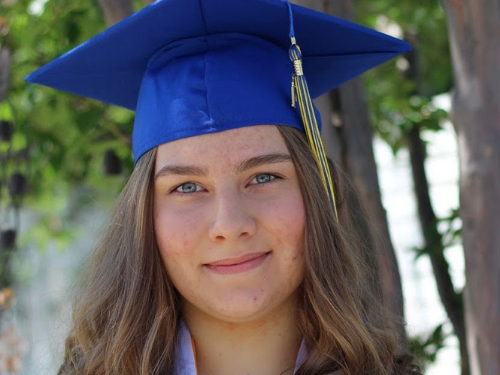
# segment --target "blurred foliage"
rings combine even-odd
[[[421,335],[410,338],[409,345],[411,351],[415,357],[415,361],[424,372],[428,366],[436,361],[439,350],[446,346],[445,341],[449,336],[444,329],[444,324],[439,324],[429,335]]]
[[[459,209],[455,209],[447,216],[439,219],[439,226],[443,241],[444,248],[448,248],[454,246],[457,244],[462,242],[462,221],[459,215]]]
[[[417,2],[410,0],[356,0],[355,4],[356,21],[397,37],[406,39],[417,53],[416,69],[418,69],[418,80],[406,79],[410,65],[407,59],[408,55],[399,57],[369,72],[364,75],[368,94],[368,99],[376,132],[390,145],[394,153],[405,146],[404,133],[415,124],[420,125],[422,130],[440,130],[442,121],[447,118],[447,113],[432,104],[432,97],[440,94],[449,92],[453,84],[452,71],[445,12],[438,0],[424,0]]]
[[[85,201],[97,199],[92,195],[97,191],[115,197],[123,186],[124,178],[134,166],[130,150],[130,137],[133,121],[133,112],[51,89],[37,85],[30,85],[23,81],[26,75],[101,31],[106,27],[101,11],[96,1],[51,0],[47,1],[9,0],[0,0],[0,48],[9,48],[12,54],[9,91],[6,101],[0,103],[0,119],[14,122],[15,134],[11,147],[14,152],[27,149],[30,155],[26,168],[29,180],[29,195],[25,203],[38,213],[39,221],[22,242],[32,242],[42,249],[50,242],[65,246],[76,231],[71,225],[71,220]],[[93,188],[94,193],[87,191],[87,199],[75,199],[74,189],[85,186]],[[105,170],[104,156],[111,153],[116,156],[114,168]],[[116,177],[111,177],[109,171],[115,172]]]
[[[114,151],[129,171],[132,167],[132,161],[129,149],[133,116],[132,112],[68,94],[62,94],[52,89],[36,85],[29,85],[23,81],[26,75],[99,32],[105,27],[101,12],[94,2],[78,2],[66,0],[50,1],[46,2],[42,11],[35,12],[31,1],[22,0],[14,1],[10,0],[4,8],[9,30],[2,40],[0,47],[7,47],[11,49],[13,58],[11,74],[11,86],[7,100],[0,108],[0,119],[7,117],[14,121],[20,136],[24,137],[23,143],[29,145],[30,153],[30,166],[31,194],[38,202],[43,193],[68,192],[67,188],[84,183],[88,183],[94,186],[103,186],[103,164],[104,153],[110,149]]]
[[[444,249],[450,248],[462,242],[462,222],[459,215],[459,209],[453,209],[449,215],[438,219],[438,228],[437,235],[440,238],[436,242],[440,244],[439,248],[430,248],[426,246],[417,247],[417,246],[412,249],[415,253],[415,260],[419,258],[423,255],[429,255],[430,252],[437,251],[444,253]]]
[[[417,2],[410,0],[355,0],[356,20],[361,23],[397,37],[405,39],[412,45],[413,51],[397,58],[371,71],[364,75],[372,119],[376,133],[390,146],[394,154],[406,146],[411,130],[416,128],[421,132],[425,131],[430,133],[442,130],[443,123],[448,119],[448,113],[434,105],[433,98],[438,95],[449,92],[453,85],[452,69],[445,12],[438,0],[424,0]],[[434,240],[425,242],[433,245],[414,247],[415,258],[425,255],[437,256],[445,264],[445,268],[449,270],[444,257],[444,250],[460,240],[460,220],[456,209],[449,217],[440,219],[433,228],[427,228],[428,233],[423,233],[427,239],[435,236]],[[410,340],[412,352],[423,369],[435,361],[439,351],[444,345],[443,325],[439,325],[428,337],[415,337]],[[450,290],[458,301],[462,299],[462,293],[454,290]]]

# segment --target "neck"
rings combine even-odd
[[[298,315],[295,301],[291,301],[294,308],[284,307],[259,319],[238,323],[223,321],[207,315],[200,311],[190,308],[184,309],[184,318],[195,343],[195,353],[198,375],[292,375],[300,346],[302,338],[299,328]]]

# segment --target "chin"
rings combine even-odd
[[[281,314],[285,311],[291,310],[295,310],[296,306],[295,292],[291,295],[285,296],[278,294],[268,294],[262,295],[262,290],[256,289],[259,291],[238,291],[217,299],[217,303],[208,303],[204,306],[198,306],[202,313],[210,316],[214,319],[235,324],[248,323],[267,318],[271,318],[276,314]]]
[[[276,306],[271,306],[272,301],[265,299],[251,296],[246,298],[240,294],[224,302],[212,307],[206,312],[221,320],[234,323],[242,323],[258,319],[266,315],[266,314]]]

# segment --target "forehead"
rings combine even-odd
[[[163,144],[158,147],[156,159],[156,170],[167,164],[193,164],[224,163],[233,161],[237,163],[243,160],[259,155],[271,153],[289,153],[286,145],[277,127],[273,125],[259,125],[240,128],[186,138]]]

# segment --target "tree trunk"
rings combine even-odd
[[[411,167],[420,225],[428,255],[430,260],[440,299],[459,341],[459,346],[461,362],[461,375],[470,375],[467,347],[464,314],[463,299],[455,290],[450,273],[450,268],[444,253],[443,239],[438,229],[438,221],[430,197],[430,189],[425,168],[426,152],[425,144],[421,137],[420,124],[412,124],[410,128],[405,135],[410,156]],[[413,50],[406,55],[409,63],[409,68],[405,73],[406,78],[415,84],[415,95],[423,95],[422,84],[422,78],[420,66],[420,47],[417,32],[406,33],[405,39],[413,46]]]
[[[394,249],[390,235],[386,212],[382,204],[378,176],[373,147],[373,131],[363,83],[361,78],[357,78],[343,85],[337,90],[339,97],[342,116],[342,139],[346,150],[344,164],[354,184],[357,193],[367,214],[367,219],[373,247],[378,265],[383,304],[395,315],[404,321],[404,304],[401,279]],[[347,19],[352,19],[352,1],[334,2],[324,0],[324,6],[327,13]],[[404,326],[398,326],[401,343],[406,343],[406,335]]]
[[[10,75],[11,55],[10,51],[7,47],[3,47],[5,48],[0,49],[0,102],[6,100],[9,87],[10,79]]]
[[[373,145],[373,131],[365,96],[362,80],[358,78],[343,85],[338,91],[342,116],[341,140],[344,146],[344,158],[342,164],[350,177],[354,185],[365,212],[369,230],[369,235],[377,264],[383,303],[394,315],[404,320],[404,306],[401,279],[394,249],[391,241],[385,208],[382,204],[377,169],[374,156]],[[406,341],[406,335],[403,326],[399,326],[401,340]]]
[[[460,162],[460,197],[466,267],[465,309],[469,356],[472,375],[500,375],[500,189],[500,75],[497,70],[500,65],[500,5],[498,0],[442,0],[448,17],[452,57],[454,66],[455,88],[453,99],[453,120],[458,137]]]
[[[455,333],[459,341],[459,346],[461,361],[461,375],[469,375],[470,373],[467,349],[466,344],[466,337],[462,298],[456,293],[454,287],[450,274],[449,265],[445,257],[441,234],[439,233],[437,220],[431,202],[429,191],[429,186],[425,169],[425,145],[420,136],[420,129],[415,124],[407,134],[408,144],[412,168],[412,172],[418,209],[420,224],[436,282],[439,296],[445,310],[451,322]]]
[[[133,13],[133,9],[131,0],[98,0],[100,7],[103,12],[107,25],[110,26],[120,21]]]
[[[374,259],[377,266],[370,278],[379,280],[380,288],[373,289],[375,294],[381,294],[383,303],[391,313],[404,321],[404,306],[401,280],[397,261],[390,237],[386,213],[381,201],[381,196],[376,165],[373,150],[373,132],[363,84],[359,77],[341,86],[335,93],[331,94],[329,103],[325,103],[325,99],[320,99],[318,106],[323,115],[324,124],[323,136],[327,153],[342,165],[353,183],[357,194],[366,213],[366,217],[358,222],[366,221],[367,228],[359,227],[359,234],[364,237],[369,244],[374,254],[365,254],[369,261]],[[294,3],[347,19],[352,18],[352,5],[350,0],[340,2],[309,0],[296,0]],[[398,327],[401,343],[406,344],[406,335],[403,325]],[[297,36],[297,41],[300,46],[300,36]],[[332,150],[331,143],[335,145]]]

